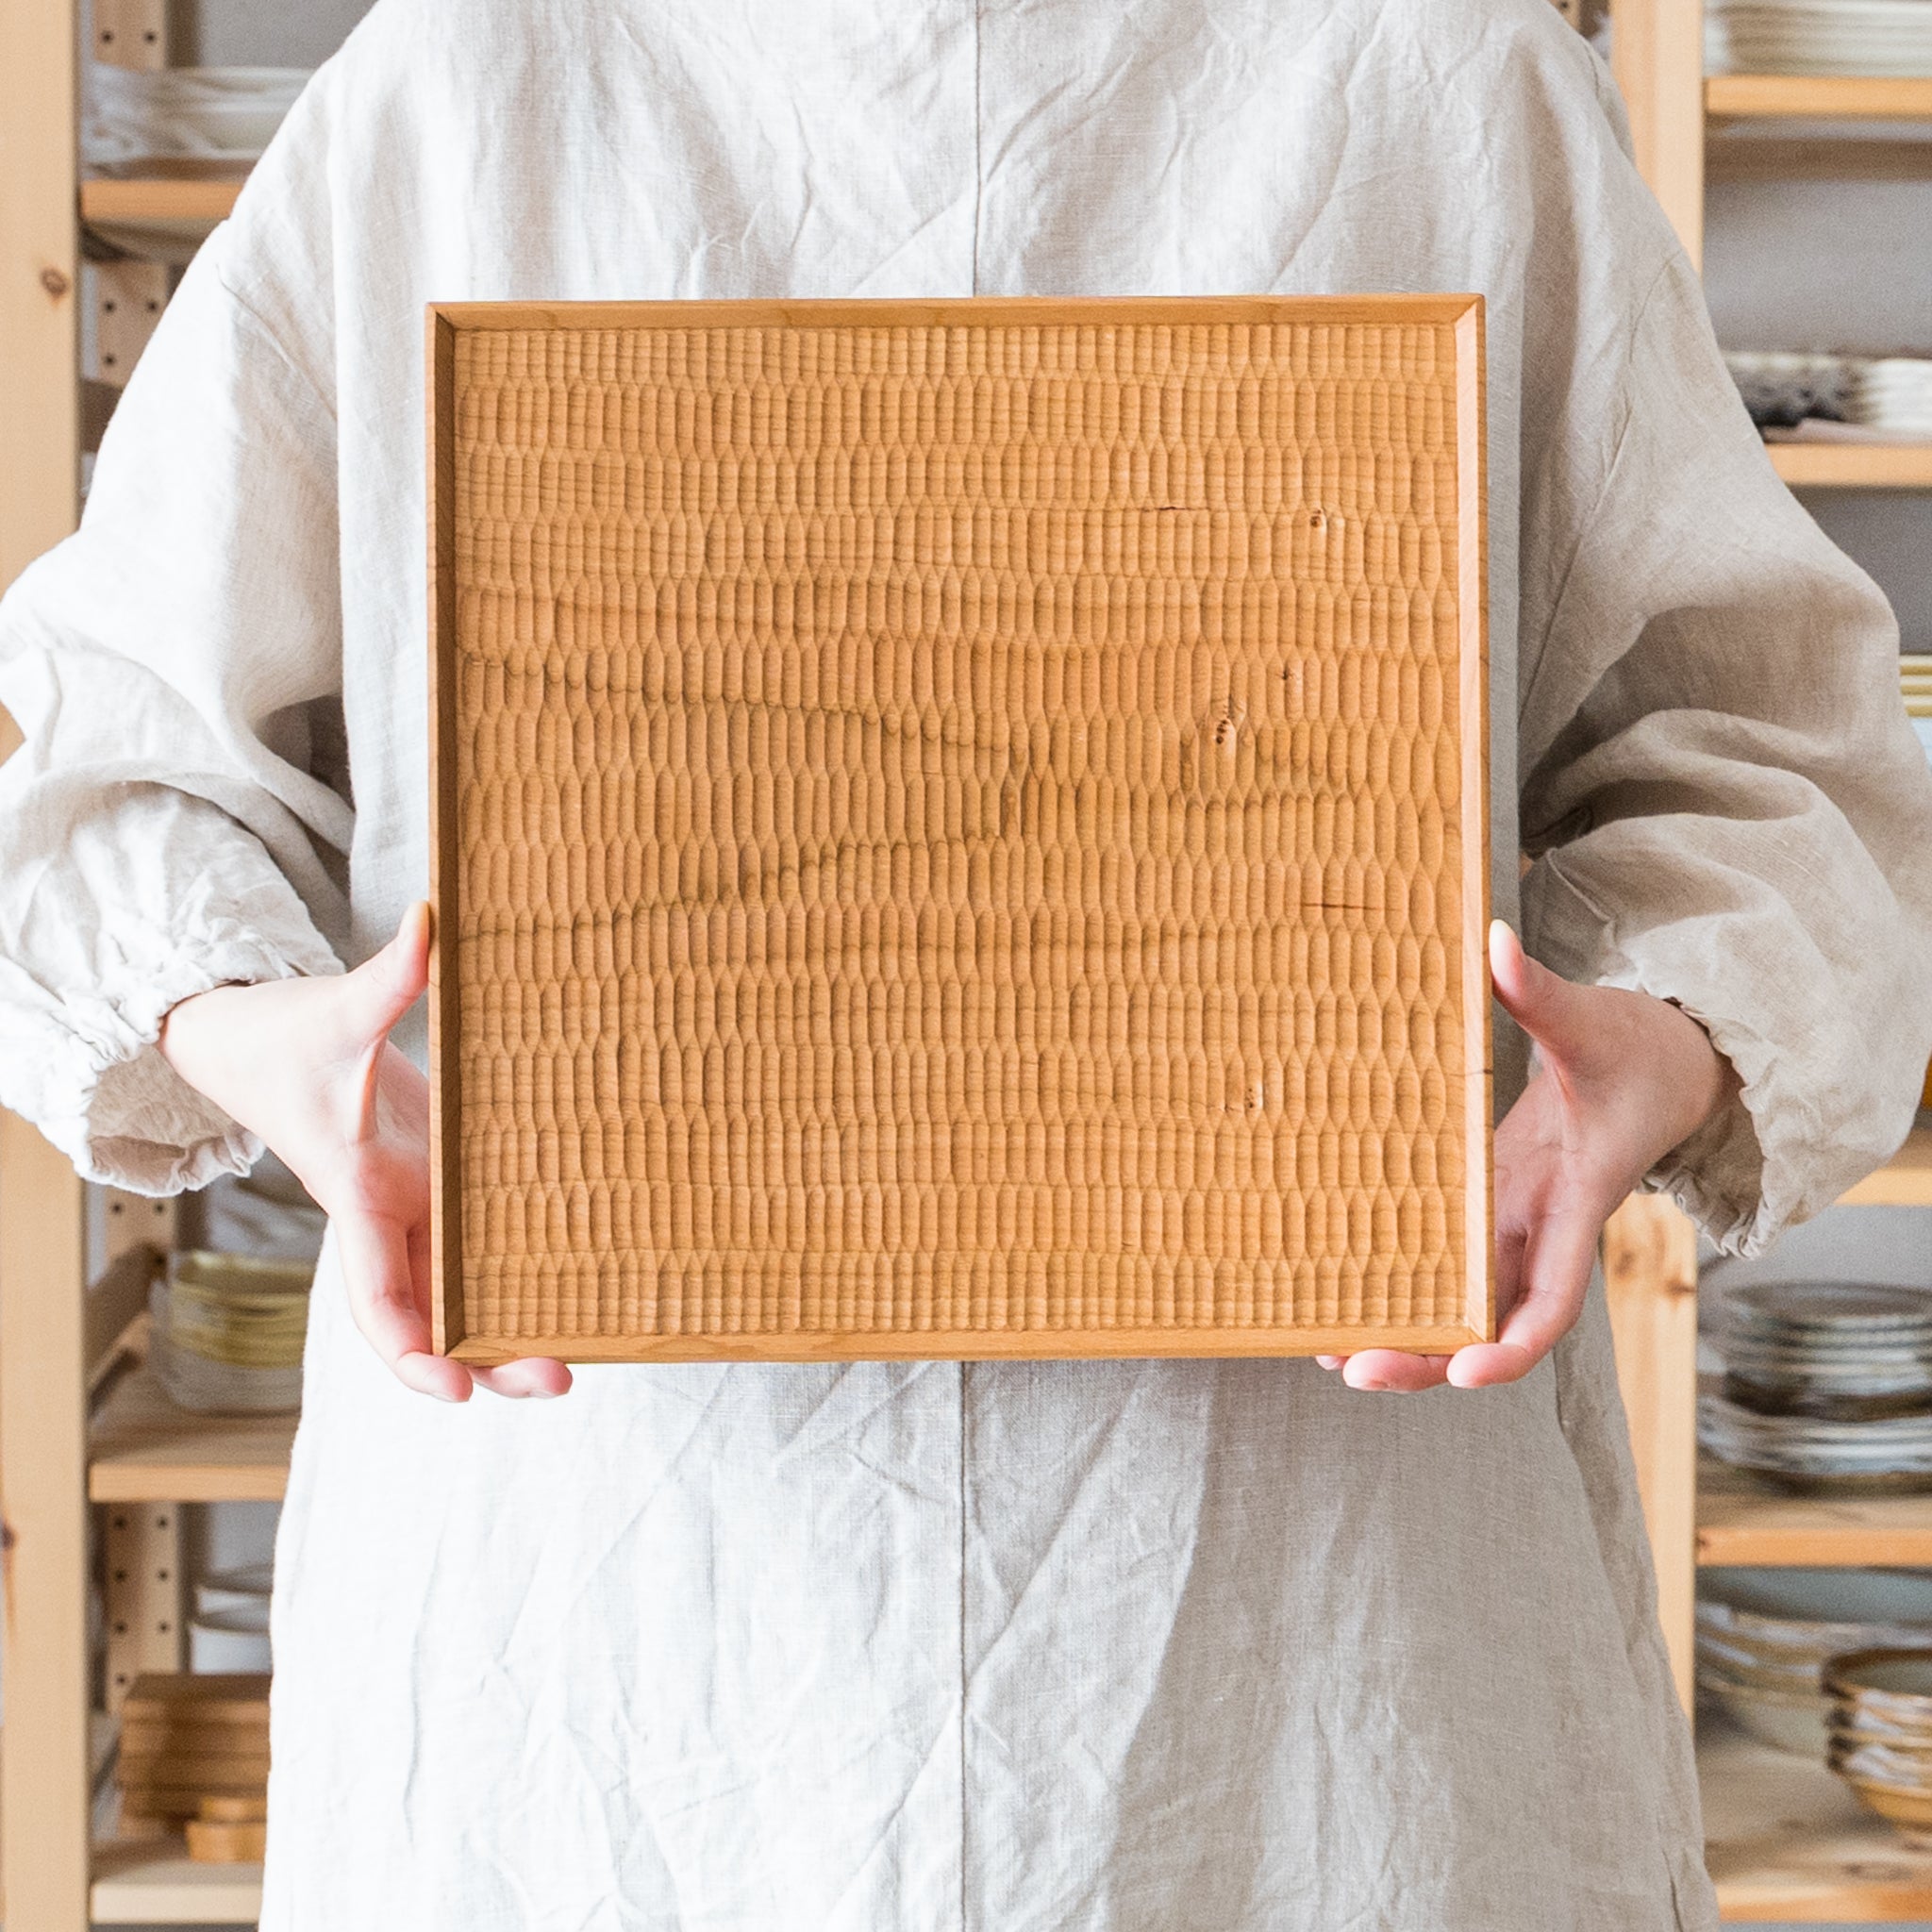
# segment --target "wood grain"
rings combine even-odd
[[[1438,1350],[1491,1332],[1482,334],[1474,297],[459,306],[431,313],[432,550],[439,1346],[472,1361],[539,1351],[587,1359],[1313,1352],[1376,1341]]]
[[[1711,119],[1765,118],[1867,119],[1891,121],[1932,120],[1932,77],[1918,77],[1731,75],[1712,76],[1705,83],[1705,105]]]
[[[1695,1227],[1675,1205],[1659,1195],[1638,1195],[1627,1199],[1607,1223],[1603,1236],[1603,1265],[1618,1372],[1657,1580],[1659,1616],[1679,1696],[1688,1710],[1692,1701],[1695,1580],[1694,1537],[1697,1265]]]
[[[1701,265],[1704,233],[1704,174],[1706,148],[1703,6],[1679,0],[1614,0],[1611,64],[1627,110],[1636,160],[1644,180],[1664,209],[1694,266]]]
[[[1932,1495],[1811,1496],[1790,1493],[1707,1457],[1700,1462],[1697,1479],[1697,1561],[1706,1565],[1822,1567],[1881,1565],[1932,1568]]]
[[[1932,445],[1870,445],[1791,442],[1768,445],[1772,462],[1781,478],[1794,489],[1818,488],[1843,490],[1932,489]]]
[[[1713,1713],[1701,1719],[1698,1756],[1708,1867],[1725,1920],[1808,1924],[1918,1922],[1932,1918],[1932,1852],[1912,1848],[1890,1825],[1859,1806],[1848,1787],[1824,1765],[1760,1743]]]
[[[89,1757],[88,1540],[85,1503],[83,1236],[80,1188],[70,1163],[17,1116],[0,1113],[0,1517],[5,1525],[4,1590],[7,1699],[0,1755],[8,1926],[79,1924],[88,1879]]]

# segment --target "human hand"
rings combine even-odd
[[[1319,1358],[1358,1390],[1411,1391],[1447,1384],[1471,1389],[1515,1381],[1543,1358],[1579,1317],[1605,1221],[1662,1156],[1703,1125],[1738,1090],[1737,1076],[1696,1021],[1665,1001],[1625,991],[1572,984],[1527,957],[1509,926],[1498,921],[1489,930],[1489,958],[1497,999],[1537,1044],[1534,1075],[1494,1136],[1497,1339],[1441,1357],[1378,1349]]]
[[[407,1387],[451,1401],[465,1401],[478,1386],[507,1396],[562,1394],[571,1385],[571,1372],[561,1361],[532,1357],[485,1369],[430,1353],[428,1090],[425,1077],[389,1040],[389,1033],[426,988],[429,911],[420,903],[410,908],[391,943],[349,974],[218,987],[175,1005],[163,1023],[159,1049],[182,1078],[262,1139],[291,1170],[331,1219],[353,1319],[377,1354]]]

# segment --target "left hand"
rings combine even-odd
[[[1473,1389],[1518,1380],[1544,1357],[1579,1318],[1605,1222],[1663,1155],[1703,1125],[1739,1089],[1738,1077],[1699,1024],[1677,1008],[1642,993],[1570,983],[1527,957],[1511,928],[1498,921],[1490,930],[1490,966],[1498,1002],[1535,1041],[1537,1064],[1527,1087],[1494,1133],[1497,1339],[1440,1357],[1380,1349],[1319,1358],[1356,1389],[1409,1392],[1443,1385]]]

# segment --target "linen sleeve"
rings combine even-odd
[[[327,399],[224,277],[225,229],[196,258],[134,375],[104,441],[79,531],[26,570],[0,606],[0,697],[26,741],[0,771],[0,1101],[35,1122],[90,1177],[159,1194],[248,1169],[260,1143],[178,1079],[154,1044],[171,1006],[220,983],[338,971],[352,814],[345,777],[330,770],[341,733],[341,631],[333,415]]]
[[[1821,532],[1775,475],[1722,362],[1693,272],[1621,160],[1589,300],[1621,308],[1618,341],[1596,344],[1599,363],[1555,385],[1545,431],[1562,438],[1525,503],[1525,614],[1537,613],[1522,698],[1524,936],[1533,953],[1571,979],[1632,989],[1674,1001],[1704,1024],[1742,1082],[1738,1103],[1666,1158],[1649,1180],[1676,1197],[1724,1249],[1747,1253],[1825,1205],[1890,1154],[1908,1129],[1932,1046],[1932,1005],[1923,980],[1932,929],[1932,777],[1899,701],[1896,625],[1880,592]]]

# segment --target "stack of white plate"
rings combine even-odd
[[[191,1669],[198,1674],[267,1672],[273,1668],[269,1631],[272,1565],[265,1563],[212,1573],[195,1581],[194,1612],[189,1627]]]
[[[1922,356],[1874,357],[1839,352],[1727,351],[1725,361],[1756,425],[1769,435],[1802,428],[1806,433],[1858,441],[1932,441],[1932,358]],[[1913,0],[1931,12],[1932,0]]]
[[[82,155],[89,167],[108,172],[144,170],[160,161],[192,161],[202,173],[242,173],[259,158],[309,77],[308,70],[271,68],[174,68],[142,72],[92,61],[86,68]]]
[[[1850,422],[1893,434],[1932,439],[1932,358],[1895,357],[1856,361],[1849,366],[1843,415]],[[1931,13],[1932,0],[1920,0]]]
[[[1826,1749],[1828,1703],[1820,1679],[1826,1663],[1841,1654],[1872,1648],[1932,1644],[1932,1575],[1911,1571],[1816,1569],[1712,1569],[1699,1572],[1696,1620],[1696,1657],[1698,1685],[1750,1732],[1783,1749],[1822,1759]]]
[[[1932,75],[1932,0],[1714,0],[1707,14],[1707,65],[1711,73],[1909,76]]]
[[[1932,1292],[1845,1283],[1769,1284],[1732,1294],[1721,1342],[1726,1371],[1723,1390],[1700,1397],[1699,1440],[1719,1457],[1790,1487],[1813,1491],[1932,1490]]]

